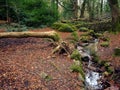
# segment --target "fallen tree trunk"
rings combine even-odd
[[[4,32],[0,33],[0,38],[18,38],[31,37],[45,38],[50,38],[54,40],[55,41],[59,41],[60,39],[58,34],[56,34],[58,33],[54,31],[40,32],[34,32],[30,31],[26,31],[24,32]]]

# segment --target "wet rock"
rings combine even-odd
[[[81,50],[79,50],[79,52],[83,61],[87,61],[91,60],[91,56],[86,52]]]
[[[89,57],[87,56],[85,56],[81,58],[83,62],[84,61],[85,62],[89,62]]]

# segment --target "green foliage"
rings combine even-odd
[[[80,54],[78,50],[74,50],[71,55],[70,57],[72,58],[70,59],[81,60],[81,58]]]
[[[58,10],[50,6],[50,2],[49,1],[41,0],[7,0],[8,2],[7,1],[8,9],[8,16],[12,21],[17,22],[20,24],[26,24],[28,26],[36,27],[40,27],[41,25],[45,25],[49,26],[50,25],[54,22],[58,20],[59,16],[58,15]],[[6,19],[6,8],[2,8],[4,9],[0,9],[0,13],[2,13],[2,15],[0,15],[3,19]]]
[[[99,45],[103,47],[108,47],[109,46],[109,42],[107,41],[103,42]]]
[[[64,18],[65,19],[72,19],[74,16],[73,10],[74,4],[72,0],[63,0],[63,4],[64,6],[62,15]]]
[[[74,64],[69,68],[73,71],[71,72],[76,72],[80,73],[84,80],[85,78],[85,74],[84,74],[82,66]]]
[[[120,48],[115,48],[114,51],[114,55],[116,56],[120,56]]]
[[[71,35],[74,41],[77,42],[79,41],[79,37],[77,32],[75,30],[74,33],[73,31]]]
[[[97,63],[100,63],[100,59],[98,55],[97,56],[96,52],[92,52],[91,55],[93,57],[93,61]]]
[[[15,23],[5,26],[7,27],[7,30],[5,31],[10,32],[16,32],[27,31],[28,29],[28,27],[24,25],[20,25]]]
[[[64,23],[66,24],[63,23],[57,22],[53,24],[52,27],[52,28],[57,30],[61,32],[72,32],[77,30],[75,26],[68,24]]]
[[[42,25],[50,25],[58,19],[58,12],[53,10],[50,6],[48,6],[47,2],[46,2],[42,0],[33,0],[30,2],[26,2],[25,10],[26,10],[25,14],[27,15],[27,19],[26,17],[25,22],[28,26],[35,26],[36,27]]]

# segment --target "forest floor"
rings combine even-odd
[[[62,55],[55,54],[57,55],[51,55],[51,53],[54,47],[51,42],[50,43],[48,39],[34,38],[31,37],[27,38],[19,38],[21,39],[15,38],[6,38],[0,39],[0,90],[81,90],[82,84],[78,77],[78,74],[76,73],[71,72],[70,67],[73,63],[73,62],[70,58],[65,55],[60,54]],[[106,48],[102,47],[99,44],[98,47],[98,54],[102,60],[107,60],[111,62],[113,67],[118,68],[120,71],[120,57],[114,57],[113,54],[113,49],[116,47],[120,47],[120,34],[115,34],[117,35],[110,33],[105,34],[110,38],[110,46]],[[68,40],[69,37],[70,39],[71,33],[66,33],[58,32],[63,40]],[[31,30],[36,32],[41,31],[50,31],[53,29],[47,28],[43,29],[41,29]],[[110,83],[120,86],[119,85],[119,84],[114,83],[114,81]],[[0,29],[0,32],[4,32],[4,28],[2,29]],[[79,32],[79,35],[83,34],[81,33],[83,32]]]

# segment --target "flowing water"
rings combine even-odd
[[[100,80],[102,76],[101,76],[99,72],[94,71],[88,68],[92,67],[96,68],[98,67],[95,67],[95,66],[92,61],[92,58],[90,54],[91,53],[90,48],[85,49],[85,47],[79,46],[77,48],[82,57],[88,57],[88,66],[86,67],[88,67],[86,71],[85,80],[85,86],[86,90],[101,90],[102,88],[102,82]],[[97,46],[98,40],[94,40],[96,41],[93,43],[93,46],[91,44],[91,48],[92,47],[94,47],[94,51],[97,51]],[[88,47],[90,45],[89,43]]]

